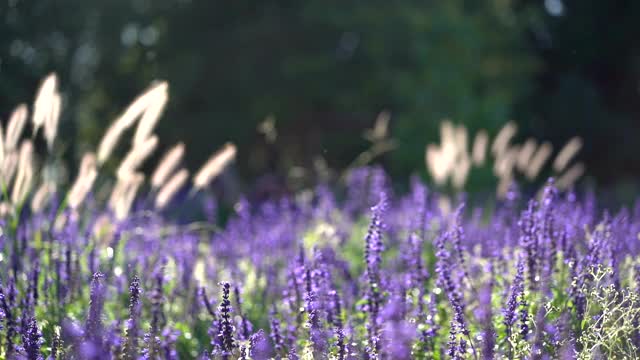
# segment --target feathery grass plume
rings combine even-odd
[[[172,173],[176,168],[184,155],[185,149],[184,143],[180,142],[167,151],[159,163],[151,177],[151,185],[154,189],[158,189],[165,183]]]
[[[5,157],[5,146],[4,131],[2,126],[0,123],[0,167],[4,161]]]
[[[428,170],[437,185],[443,185],[446,181],[449,171],[448,167],[449,165],[446,161],[439,146],[432,144],[428,144],[425,153],[425,159]]]
[[[129,175],[119,179],[116,184],[113,190],[109,201],[111,209],[113,210],[117,219],[122,220],[126,218],[129,212],[138,190],[144,181],[144,175],[140,173],[133,173]]]
[[[450,120],[444,120],[441,126],[441,148],[442,164],[446,165],[447,173],[448,175],[453,169],[455,161],[459,152],[457,147],[458,143],[456,134],[456,130]]]
[[[157,146],[158,142],[158,136],[152,136],[145,140],[144,142],[136,144],[132,148],[121,163],[117,171],[117,177],[120,178],[128,177],[132,173],[136,171],[142,164],[153,152]]]
[[[126,128],[122,127],[117,121],[113,123],[107,129],[104,134],[98,147],[98,157],[97,157],[99,164],[103,163],[108,159],[119,140],[119,139]]]
[[[541,144],[534,154],[530,161],[528,166],[525,172],[525,176],[530,180],[532,180],[536,178],[542,169],[544,165],[549,158],[553,150],[552,146],[549,142],[545,142]]]
[[[496,195],[498,199],[505,199],[506,195],[507,195],[512,184],[514,183],[512,174],[510,174],[503,176],[499,177],[499,180],[496,189]]]
[[[519,153],[519,148],[516,144],[516,146],[509,146],[503,150],[501,157],[496,158],[493,169],[494,174],[499,178],[503,178],[512,177],[514,166],[517,160],[517,157]]]
[[[570,188],[585,172],[585,167],[583,163],[577,163],[571,167],[562,175],[558,179],[556,184],[559,189],[564,190]]]
[[[365,139],[371,142],[377,142],[383,140],[387,137],[388,133],[388,126],[391,116],[390,112],[386,110],[380,112],[376,119],[373,129],[366,129],[363,135]]]
[[[26,197],[31,189],[32,182],[34,174],[33,144],[30,140],[26,140],[21,143],[18,161],[18,166],[16,178],[14,183],[11,200],[14,205],[20,204]]]
[[[455,188],[461,189],[466,181],[467,177],[472,165],[472,160],[468,152],[468,134],[467,129],[463,126],[455,126],[448,120],[444,120],[441,124],[440,130],[441,136],[441,145],[428,144],[425,151],[425,162],[430,173],[437,185],[444,185],[450,175],[452,178],[452,183]]]
[[[62,100],[60,94],[56,93],[52,95],[51,102],[50,114],[48,115],[44,124],[44,136],[47,143],[48,149],[51,150],[57,134],[59,120],[62,103]]]
[[[165,208],[166,206],[180,189],[184,186],[187,181],[189,176],[189,172],[185,169],[181,169],[171,177],[167,183],[160,189],[156,197],[155,202],[155,208],[159,210]]]
[[[31,200],[31,209],[33,213],[39,213],[43,210],[51,196],[55,192],[56,188],[55,184],[48,181],[44,181],[38,188],[35,192]]]
[[[459,156],[463,155],[468,155],[468,131],[464,125],[457,125],[454,130],[454,139],[457,152],[455,153]]]
[[[8,122],[5,140],[5,151],[10,152],[16,149],[20,138],[27,120],[28,114],[28,110],[26,104],[20,104],[13,112]]]
[[[212,180],[214,180],[226,167],[235,157],[237,151],[236,146],[232,143],[226,143],[222,148],[212,155],[209,159],[194,176],[194,186],[197,191],[208,186]]]
[[[135,122],[148,108],[150,103],[158,96],[157,94],[162,85],[166,86],[166,83],[162,82],[151,86],[145,92],[137,97],[128,107],[110,126],[103,137],[98,148],[98,163],[103,164],[110,156],[118,142],[123,132],[132,126]],[[145,121],[148,123],[150,118]]]
[[[504,126],[498,133],[495,138],[493,143],[491,149],[492,154],[496,157],[500,157],[508,147],[510,141],[515,135],[517,131],[517,126],[514,122],[510,121],[504,125]]]
[[[47,122],[52,114],[52,107],[54,107],[53,100],[56,95],[57,81],[57,77],[55,73],[50,73],[43,81],[36,95],[36,98],[34,102],[32,118],[33,126],[33,134],[36,134],[40,128]]]
[[[483,129],[478,132],[475,137],[472,150],[472,160],[474,165],[479,166],[483,165],[486,159],[486,155],[489,139],[487,132]]]
[[[532,138],[528,138],[525,142],[520,148],[520,150],[517,155],[516,164],[517,169],[521,172],[525,172],[528,167],[534,153],[535,153],[537,146],[537,141]]]
[[[68,194],[68,204],[72,209],[76,209],[84,200],[86,196],[90,191],[97,176],[97,163],[95,153],[88,152],[83,155],[78,175]]]
[[[269,144],[274,144],[277,139],[277,134],[278,136],[277,130],[275,124],[276,120],[274,115],[270,114],[263,121],[259,123],[257,127],[257,131],[264,135],[265,139]]]
[[[464,125],[460,125],[454,128],[455,154],[452,163],[452,185],[459,190],[463,188],[472,164],[468,152],[468,133],[466,128]]]
[[[468,156],[461,156],[455,163],[452,175],[452,184],[455,189],[459,190],[463,189],[467,179],[472,164]]]
[[[17,168],[19,155],[15,152],[11,152],[6,154],[5,158],[1,165],[0,178],[2,182],[2,186],[6,186],[8,187],[15,174]]]
[[[583,144],[581,138],[577,137],[571,138],[560,151],[556,157],[553,163],[553,170],[559,173],[563,171],[571,160],[581,149]]]
[[[152,88],[148,93],[148,104],[137,126],[133,141],[134,147],[146,141],[148,137],[152,134],[155,127],[165,107],[168,100],[168,84],[166,81],[162,81],[152,87]]]

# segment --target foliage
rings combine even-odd
[[[96,201],[77,212],[58,210],[60,203],[52,199],[40,213],[25,208],[3,216],[1,305],[2,309],[2,356],[69,358],[211,358],[218,359],[286,357],[351,359],[356,358],[563,358],[634,357],[638,349],[637,251],[638,217],[625,210],[614,216],[596,217],[600,211],[591,196],[580,200],[572,193],[558,195],[552,184],[547,185],[539,202],[531,199],[522,214],[515,192],[489,211],[479,207],[467,215],[462,205],[450,214],[438,206],[440,194],[430,193],[417,179],[406,196],[392,196],[384,174],[379,168],[359,168],[349,176],[346,199],[339,203],[327,188],[318,188],[309,196],[274,199],[256,205],[241,201],[222,231],[194,223],[180,226],[167,213],[146,211],[143,196],[128,217],[119,220]],[[364,175],[366,186],[358,186]],[[380,197],[379,204],[367,210]]]

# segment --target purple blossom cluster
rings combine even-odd
[[[412,179],[409,194],[395,197],[384,172],[378,167],[356,169],[347,179],[345,201],[339,201],[327,184],[302,195],[276,198],[258,203],[240,200],[226,224],[217,224],[217,205],[207,196],[201,201],[207,222],[183,223],[166,214],[148,211],[142,198],[127,219],[119,220],[96,200],[89,200],[83,213],[67,212],[53,196],[43,212],[31,213],[27,210],[1,218],[3,234],[0,238],[0,357],[11,359],[302,359],[488,359],[511,358],[550,359],[592,358],[632,358],[640,349],[640,300],[638,295],[640,206],[606,212],[599,207],[593,195],[579,196],[573,192],[559,193],[551,181],[532,199],[512,188],[505,199],[478,206],[460,201],[452,212],[441,205],[446,195],[429,190],[419,179]],[[604,335],[616,330],[612,341]]]

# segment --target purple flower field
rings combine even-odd
[[[607,210],[598,205],[595,194],[559,191],[550,179],[538,195],[525,193],[512,186],[503,198],[476,204],[460,195],[449,210],[442,201],[449,198],[414,177],[407,193],[395,194],[389,178],[379,166],[353,168],[342,185],[320,185],[310,190],[257,203],[241,199],[227,221],[221,223],[215,200],[206,189],[236,153],[231,143],[215,154],[190,186],[184,183],[188,175],[176,169],[175,160],[156,185],[144,187],[137,169],[146,156],[138,155],[155,146],[143,110],[134,116],[125,112],[121,120],[142,115],[132,154],[122,162],[110,197],[92,188],[102,156],[84,156],[77,180],[68,192],[56,187],[35,187],[31,140],[4,142],[2,180],[4,195],[0,223],[3,232],[0,238],[0,357],[10,359],[532,359],[637,359],[640,342],[640,241],[640,207]],[[205,221],[176,215],[184,197],[204,214]],[[5,168],[14,154],[19,165],[15,177]],[[42,115],[45,136],[51,133],[52,115]],[[55,113],[55,101],[38,105]]]

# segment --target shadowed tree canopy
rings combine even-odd
[[[95,145],[106,127],[153,79],[167,79],[170,84],[170,103],[158,128],[163,149],[180,140],[186,141],[188,165],[193,170],[228,139],[239,146],[239,171],[246,179],[267,171],[283,171],[293,166],[308,166],[316,155],[324,156],[331,167],[342,168],[367,146],[361,132],[372,125],[377,113],[386,108],[392,112],[391,129],[399,147],[382,159],[395,176],[424,171],[424,144],[436,139],[439,121],[447,117],[474,130],[485,128],[494,134],[508,119],[518,120],[523,133],[552,140],[557,146],[576,133],[585,139],[584,157],[589,173],[606,182],[618,175],[638,175],[640,167],[627,164],[636,155],[632,135],[637,134],[639,46],[633,42],[639,31],[634,21],[640,16],[640,6],[633,2],[559,1],[524,1],[404,1],[400,3],[348,1],[254,1],[150,0],[91,2],[74,0],[8,1],[0,6],[0,118],[6,119],[15,104],[32,101],[39,79],[52,70],[59,74],[64,103],[61,132],[69,145],[63,149],[70,158]],[[255,128],[267,115],[273,115],[278,133],[276,144],[270,149]],[[601,150],[613,137],[622,140],[605,158]]]

